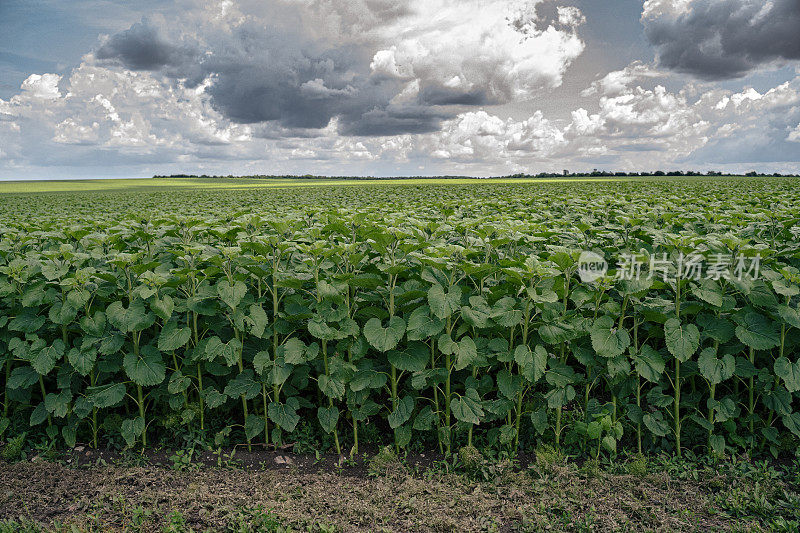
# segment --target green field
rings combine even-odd
[[[466,472],[485,472],[487,458],[513,458],[533,454],[611,465],[633,458],[686,457],[717,461],[736,456],[792,463],[800,443],[800,230],[800,182],[791,178],[629,178],[594,180],[458,180],[344,181],[183,179],[0,183],[0,439],[8,441],[3,453],[13,458],[45,442],[51,451],[85,447],[125,452],[190,446],[207,450],[286,446],[357,459],[365,447],[388,446],[396,455],[433,453]]]
[[[30,194],[60,192],[137,191],[155,191],[163,189],[236,189],[288,187],[329,186],[403,185],[468,185],[483,182],[498,184],[566,183],[585,182],[675,180],[667,177],[628,177],[606,178],[570,177],[566,178],[514,179],[493,178],[489,180],[462,178],[449,179],[417,178],[383,180],[379,179],[294,179],[220,178],[156,178],[134,179],[70,180],[4,181],[0,181],[0,194],[15,193]],[[715,180],[740,178],[711,178],[698,179]]]

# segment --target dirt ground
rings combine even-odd
[[[339,465],[335,459],[256,452],[241,454],[221,467],[212,462],[217,458],[201,457],[181,466],[165,455],[131,463],[98,452],[82,451],[53,463],[39,459],[11,464],[0,462],[0,531],[11,531],[22,523],[30,529],[157,531],[523,531],[694,531],[761,530],[763,526],[758,517],[720,511],[720,503],[730,496],[731,482],[723,477],[693,481],[679,480],[665,474],[613,475],[600,471],[589,475],[573,466],[493,468],[474,476],[450,473],[427,457],[386,467],[378,475],[370,474],[364,462]]]

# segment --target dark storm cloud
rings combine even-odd
[[[721,79],[739,77],[766,63],[800,59],[800,0],[774,0],[771,4],[758,0],[695,0],[686,12],[677,16],[667,15],[652,17],[644,16],[645,35],[656,48],[660,65],[675,71],[688,73],[704,79]]]
[[[101,60],[110,60],[120,62],[127,68],[131,70],[156,70],[166,67],[176,67],[185,65],[196,60],[198,54],[197,50],[190,46],[173,44],[164,39],[154,27],[144,21],[134,25],[129,29],[110,37],[96,52],[96,57]]]
[[[430,107],[458,104],[476,104],[486,100],[481,93],[462,94],[445,88],[427,90],[422,97],[424,104],[395,105],[390,102],[403,88],[402,80],[377,77],[371,78],[368,68],[373,51],[350,46],[329,47],[307,40],[303,36],[283,28],[244,24],[229,36],[227,40],[200,52],[189,45],[173,43],[156,27],[144,21],[127,30],[111,37],[97,50],[96,57],[107,62],[115,62],[133,70],[159,70],[190,87],[197,86],[209,77],[214,81],[207,89],[213,107],[233,122],[248,124],[270,122],[288,130],[318,129],[327,126],[332,118],[339,117],[340,133],[362,136],[376,136],[435,131],[442,120],[454,115],[431,110]]]
[[[419,96],[420,102],[428,105],[437,106],[455,105],[474,106],[487,105],[493,103],[484,89],[476,89],[469,91],[464,91],[447,87],[427,85],[421,88]]]
[[[397,135],[407,133],[428,133],[438,130],[442,120],[451,116],[443,113],[437,113],[431,109],[417,106],[413,107],[399,107],[389,106],[384,109],[375,108],[363,113],[359,112],[342,116],[339,131],[342,135],[365,136],[374,136]]]

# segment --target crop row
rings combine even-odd
[[[796,234],[785,220],[742,221],[741,236],[721,232],[713,219],[635,219],[614,215],[591,224],[534,224],[443,209],[440,216],[417,219],[373,213],[312,213],[281,221],[250,215],[199,222],[178,217],[43,229],[23,220],[5,226],[0,245],[0,379],[3,408],[0,430],[42,431],[67,443],[147,445],[180,428],[218,432],[244,444],[289,442],[302,422],[329,436],[337,452],[357,451],[360,429],[376,424],[401,448],[423,441],[444,451],[476,440],[511,450],[544,441],[583,454],[696,450],[780,452],[798,447],[800,414],[792,405],[800,388],[800,285]],[[654,257],[671,266],[658,275],[627,279],[615,267],[597,280],[582,280],[579,257],[585,248],[609,259],[632,253],[646,266]],[[702,278],[680,264],[691,253],[704,258],[731,257],[730,268]],[[762,260],[758,272],[736,271],[737,260]]]

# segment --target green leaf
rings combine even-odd
[[[692,291],[698,298],[715,307],[722,307],[723,303],[723,292],[719,282],[712,279],[703,279],[699,285],[692,286]]]
[[[170,394],[180,394],[187,390],[191,384],[191,379],[187,376],[183,375],[180,371],[174,371],[169,380],[167,389]]]
[[[784,305],[780,305],[778,308],[779,315],[783,320],[785,322],[792,327],[800,329],[800,310],[792,308],[788,306]]]
[[[253,439],[263,432],[265,428],[264,419],[260,416],[253,414],[248,414],[245,423],[245,434],[248,441]]]
[[[792,394],[782,386],[778,385],[771,390],[764,392],[762,398],[765,405],[771,410],[779,414],[784,416],[792,413],[792,409],[791,405],[792,401]]]
[[[407,395],[398,401],[397,407],[387,418],[390,428],[395,429],[403,425],[411,418],[415,404],[414,396]]]
[[[616,453],[616,449],[617,441],[614,437],[610,435],[606,435],[601,441],[602,445],[608,452],[612,453]]]
[[[239,304],[246,294],[247,292],[247,288],[244,282],[236,280],[232,286],[226,279],[217,283],[217,293],[222,301],[232,310],[236,309]]]
[[[576,395],[575,389],[572,385],[568,385],[565,387],[559,387],[552,389],[545,394],[545,396],[549,408],[553,409],[557,409],[562,407],[574,399]]]
[[[104,312],[98,311],[92,316],[85,316],[81,318],[79,322],[82,329],[88,334],[99,338],[104,333],[106,324],[106,316]]]
[[[700,341],[700,336],[698,328],[693,324],[683,324],[676,318],[671,318],[664,324],[665,338],[668,351],[680,361],[684,362],[691,358],[698,349]]]
[[[382,327],[380,319],[374,317],[368,320],[363,329],[364,335],[370,345],[378,351],[385,352],[395,348],[405,333],[405,323],[402,318],[395,316],[390,319],[387,328]]]
[[[643,420],[645,426],[654,436],[663,437],[670,433],[670,427],[663,419],[661,413],[658,412],[654,413],[648,413],[644,415]]]
[[[444,333],[439,337],[438,343],[440,351],[444,354],[454,356],[455,360],[455,370],[461,370],[466,368],[476,361],[477,357],[477,348],[473,340],[467,336],[463,337],[460,342],[455,342],[448,334]]]
[[[478,425],[484,414],[481,404],[481,400],[477,391],[472,388],[468,388],[464,395],[459,398],[454,399],[451,404],[451,409],[454,417],[459,421],[475,425]]]
[[[794,363],[792,363],[787,357],[780,357],[775,361],[774,366],[775,374],[783,380],[787,390],[792,393],[800,391],[800,360]]]
[[[412,434],[412,429],[409,425],[405,425],[394,429],[395,442],[398,447],[405,448],[410,442]]]
[[[702,334],[706,337],[717,341],[720,343],[726,343],[735,336],[735,329],[732,323],[728,320],[724,318],[715,316],[708,314],[702,314],[697,317],[697,323],[702,327]]]
[[[317,411],[317,416],[322,428],[325,432],[330,434],[335,430],[339,417],[339,409],[335,406],[331,406],[327,408],[323,407],[319,407]]]
[[[328,325],[322,317],[317,316],[308,321],[308,331],[315,338],[323,340],[334,340],[339,337],[338,332],[336,329]]]
[[[269,404],[268,410],[269,418],[282,429],[290,433],[294,431],[300,418],[293,406],[277,402],[273,402]]]
[[[543,407],[535,411],[531,412],[530,416],[532,424],[537,434],[542,435],[547,431],[549,425],[548,422],[548,414],[546,408]]]
[[[413,341],[418,340],[424,340],[439,334],[443,330],[445,325],[444,321],[435,317],[431,316],[429,307],[425,305],[416,308],[411,314],[408,319],[407,331],[408,339]]]
[[[553,345],[569,340],[572,334],[572,330],[568,324],[560,322],[551,323],[542,325],[538,330],[538,332],[544,342]]]
[[[790,430],[790,432],[800,439],[800,412],[794,412],[790,415],[782,416],[782,421],[786,428]]]
[[[227,396],[219,391],[213,387],[210,387],[203,389],[205,405],[210,409],[215,409],[223,405],[227,400]]]
[[[87,387],[86,392],[87,394],[86,399],[95,407],[102,409],[116,406],[124,399],[126,392],[125,384],[121,383],[109,384],[92,387]]]
[[[698,366],[702,376],[711,384],[718,384],[730,378],[734,375],[736,365],[734,357],[730,354],[725,354],[722,358],[718,358],[714,348],[706,348],[701,353],[698,359]]]
[[[429,306],[434,316],[443,320],[449,317],[461,308],[461,287],[456,285],[449,288],[447,293],[441,285],[436,284],[429,289],[427,297]]]
[[[11,390],[27,389],[39,381],[39,375],[32,367],[26,366],[14,368],[6,384],[7,388]]]
[[[48,412],[49,413],[58,418],[64,418],[69,413],[69,409],[72,398],[71,392],[66,389],[58,393],[48,393],[45,398],[45,405]]]
[[[266,327],[269,322],[267,315],[262,306],[258,304],[252,304],[249,308],[249,314],[247,318],[250,333],[257,338],[263,338]]]
[[[322,393],[328,397],[334,399],[339,399],[343,397],[345,393],[345,384],[340,379],[330,376],[324,375],[324,374],[319,377],[318,382],[319,388]]]
[[[736,328],[736,335],[739,340],[746,345],[757,350],[766,350],[779,346],[780,342],[779,330],[777,324],[760,314],[753,312],[749,312],[745,314],[740,323]]]
[[[188,327],[178,327],[178,321],[169,321],[161,330],[158,341],[158,349],[165,352],[168,352],[176,350],[184,346],[188,342],[191,337],[191,329]]]
[[[518,309],[514,309],[516,302],[514,298],[508,297],[504,297],[499,300],[492,309],[491,317],[494,322],[501,327],[506,328],[510,328],[520,323],[523,317],[522,311]]]
[[[125,355],[123,362],[123,366],[127,375],[134,383],[143,387],[160,385],[165,379],[166,368],[158,352],[142,350],[138,357],[132,352]]]
[[[284,359],[287,364],[298,365],[302,364],[306,362],[306,345],[299,339],[293,337],[286,341],[283,346],[283,351]]]
[[[204,352],[204,360],[214,363],[217,358],[221,357],[224,359],[226,366],[233,366],[238,364],[240,351],[242,347],[241,342],[236,339],[230,339],[227,343],[223,343],[218,337],[214,336],[207,341]]]
[[[716,422],[723,422],[735,419],[739,414],[739,410],[735,401],[731,397],[727,397],[719,401],[714,401],[713,405],[710,397],[707,402],[707,406],[709,409],[713,407],[716,414]]]
[[[648,345],[643,345],[640,349],[640,353],[633,356],[634,361],[637,373],[646,380],[652,383],[656,383],[660,380],[665,368],[665,362],[660,353]]]
[[[748,297],[753,304],[760,307],[772,308],[778,304],[777,299],[769,287],[764,280],[755,280],[752,284],[751,288],[748,294]]]
[[[422,408],[415,418],[413,425],[413,429],[417,431],[429,431],[436,420],[436,415],[430,406],[427,406]],[[0,435],[3,433],[0,430]]]
[[[800,294],[800,287],[799,287],[784,279],[779,279],[772,282],[773,289],[776,293],[785,297],[792,297]]]
[[[135,417],[137,418],[124,420],[121,425],[121,434],[128,447],[133,447],[138,439],[143,433],[145,429],[145,420],[141,417]]]
[[[527,345],[520,345],[515,348],[514,355],[514,360],[520,367],[521,373],[528,382],[535,383],[544,375],[549,356],[546,350],[541,345],[537,345],[533,352]]]
[[[83,376],[88,376],[94,367],[97,357],[97,350],[90,344],[87,348],[85,345],[81,348],[72,348],[67,354],[67,359],[72,367],[80,374]]]
[[[56,363],[64,356],[65,346],[61,339],[56,339],[53,344],[45,347],[38,351],[30,360],[31,365],[38,374],[42,375],[46,375],[55,368]]]
[[[617,328],[615,322],[612,317],[604,316],[596,319],[590,331],[592,346],[600,357],[612,358],[622,354],[630,344],[630,338],[626,329],[622,328]]]
[[[44,422],[47,418],[48,413],[45,404],[45,402],[41,402],[35,407],[30,416],[29,421],[29,426],[36,426]]]
[[[461,315],[466,323],[475,328],[484,328],[489,327],[492,311],[483,297],[478,296],[474,296],[469,299],[470,305],[461,307]]]
[[[150,308],[153,312],[156,315],[163,320],[166,321],[170,319],[174,309],[174,301],[169,295],[165,295],[162,299],[154,298],[150,303]]]
[[[77,315],[77,309],[67,303],[63,303],[58,302],[51,307],[49,312],[48,317],[53,324],[64,325],[69,324],[74,321]]]
[[[505,368],[498,372],[497,377],[497,381],[498,389],[502,395],[509,399],[516,400],[518,394],[522,389],[522,376],[517,375],[513,375]]]
[[[368,370],[361,370],[355,373],[349,383],[349,385],[352,391],[357,392],[366,389],[380,389],[386,384],[388,377],[384,374],[370,369]]]
[[[243,397],[247,400],[251,399],[259,395],[261,391],[261,387],[259,383],[255,381],[253,371],[249,369],[245,369],[234,378],[230,380],[224,389],[224,394],[229,397],[234,398],[239,397]]]
[[[271,368],[273,363],[271,357],[270,353],[267,351],[259,351],[254,357],[253,362],[253,366],[255,370],[258,375],[262,375]]]
[[[395,350],[388,351],[387,357],[390,363],[400,370],[411,372],[418,372],[425,369],[430,359],[430,351],[426,344],[416,342],[408,344],[403,351]]]
[[[293,367],[292,365],[285,364],[283,358],[279,356],[277,360],[273,363],[270,374],[270,380],[273,386],[279,386],[285,383],[292,373]]]
[[[136,299],[126,309],[120,301],[113,302],[106,309],[106,315],[109,322],[123,333],[127,333],[139,331],[149,328],[155,322],[155,315],[146,310],[143,299]]]
[[[562,363],[557,358],[551,358],[548,362],[550,368],[545,375],[546,380],[550,385],[558,388],[562,388],[575,382],[577,376],[575,372],[569,365]]]

